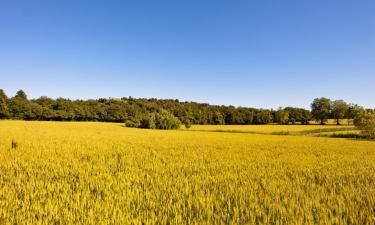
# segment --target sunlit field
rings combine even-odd
[[[350,126],[340,125],[341,126],[333,125],[194,125],[188,130],[199,131],[210,131],[233,132],[256,133],[264,134],[268,134],[284,132],[299,133],[307,134],[312,133],[317,133],[339,131],[351,131],[355,129],[354,126]]]
[[[375,224],[375,142],[359,140],[301,136],[288,136],[242,133],[193,131],[176,130],[168,131],[127,128],[121,124],[103,123],[0,121],[0,222],[10,224],[112,224],[290,224]],[[276,131],[314,129],[321,126],[299,126],[254,126],[244,127],[234,126],[230,129],[247,129],[271,133]],[[191,130],[197,129],[202,130],[202,126],[193,126]],[[209,130],[214,128],[203,126]]]

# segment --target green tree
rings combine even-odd
[[[226,124],[243,124],[243,119],[241,113],[233,106],[229,106],[229,107],[226,112],[225,121]]]
[[[349,108],[348,108],[346,117],[349,119],[348,122],[349,124],[351,119],[352,120],[353,120],[363,113],[364,113],[365,109],[362,107],[356,104],[349,104]]]
[[[302,124],[306,125],[309,124],[311,119],[312,115],[310,111],[305,109],[299,109],[300,113],[300,117],[299,120]]]
[[[340,119],[344,119],[345,115],[346,116],[349,109],[349,107],[347,103],[345,101],[341,100],[336,100],[331,103],[331,110],[333,118],[336,119],[337,125],[340,125]]]
[[[268,110],[260,110],[256,115],[258,125],[259,124],[267,124],[272,122],[272,115],[270,111]]]
[[[364,111],[361,113],[357,114],[356,119],[355,117],[354,122],[355,126],[361,130],[363,134],[367,135],[370,138],[375,138],[375,112],[367,111],[369,112]]]
[[[123,122],[126,120],[127,116],[126,112],[125,111],[123,106],[118,102],[112,102],[107,109],[106,115],[108,121],[117,122]]]
[[[61,98],[57,98],[59,99],[56,99],[52,107],[55,112],[55,116],[54,120],[61,121],[71,121],[75,120],[75,116],[74,105],[72,101],[68,99]]]
[[[25,92],[23,90],[19,90],[16,94],[15,98],[16,97],[24,100],[27,100],[27,96]]]
[[[243,120],[244,124],[252,124],[254,121],[254,111],[249,109],[242,109],[241,112],[243,115]]]
[[[328,120],[330,112],[331,104],[331,100],[327,98],[321,97],[323,98],[316,98],[311,105],[312,112],[311,110],[311,112],[313,117],[316,121],[320,121],[320,124],[324,125],[327,120]]]
[[[283,125],[289,124],[289,111],[281,108],[277,111],[276,110],[275,118],[276,116],[276,121],[274,121],[280,124],[285,124]]]
[[[28,101],[27,96],[23,90],[21,90],[17,92],[16,96],[10,99],[10,103],[9,107],[11,114],[12,118],[19,119],[30,119],[32,113],[31,108],[30,102]]]
[[[1,88],[0,90],[0,119],[5,119],[9,118],[10,114],[9,113],[8,102],[8,98],[5,93]]]
[[[301,108],[288,107],[283,110],[285,110],[289,111],[289,120],[292,124],[296,124],[298,122],[302,124],[309,124],[309,122],[311,119],[311,112],[308,110]]]
[[[217,111],[215,111],[214,116],[214,124],[217,125],[223,125],[225,124],[225,120],[223,114],[221,112]]]

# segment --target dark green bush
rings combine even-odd
[[[179,129],[181,125],[181,123],[179,119],[169,112],[166,110],[162,109],[157,113],[155,113],[155,128],[158,129],[166,129],[164,130],[173,129]]]
[[[186,120],[185,122],[184,120],[184,124],[185,128],[189,129],[190,127],[191,129],[192,124],[190,120]]]
[[[136,128],[140,127],[141,123],[140,121],[134,120],[128,120],[125,122],[125,126],[127,127],[131,127]]]
[[[166,130],[173,129],[179,129],[181,125],[181,121],[176,117],[172,114],[166,110],[162,109],[161,109],[156,112],[149,113],[141,119],[139,123],[135,123],[132,121],[127,121],[125,125],[128,127],[135,127],[149,129],[162,129]]]

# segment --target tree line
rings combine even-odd
[[[126,97],[120,99],[104,98],[93,100],[72,100],[64,98],[53,99],[48,97],[42,97],[35,99],[28,99],[26,93],[22,90],[18,91],[15,96],[8,98],[4,91],[0,88],[0,119],[40,120],[51,121],[89,121],[120,122],[125,124],[130,127],[136,127],[162,129],[173,129],[177,128],[182,124],[189,128],[191,124],[234,125],[261,124],[277,123],[280,124],[309,124],[312,119],[318,121],[324,125],[328,119],[336,119],[338,125],[342,119],[354,119],[357,115],[366,110],[355,104],[349,104],[342,100],[331,100],[327,98],[316,98],[311,105],[311,110],[293,107],[280,108],[276,110],[270,109],[260,109],[244,107],[225,106],[211,105],[202,103],[190,102],[171,99],[157,99],[153,98],[149,99]]]

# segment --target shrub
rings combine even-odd
[[[128,120],[125,122],[125,126],[127,127],[131,127],[136,128],[140,127],[141,123],[140,121],[134,120]]]
[[[176,117],[172,114],[166,110],[162,109],[160,109],[160,110],[156,112],[150,113],[144,116],[139,122],[137,121],[130,120],[126,121],[125,126],[128,127],[133,127],[149,129],[176,129],[180,128],[181,124],[181,121]]]
[[[185,128],[189,129],[190,127],[191,129],[192,124],[190,120],[186,120],[185,122],[184,120],[184,124]]]
[[[155,113],[151,113],[147,116],[146,116],[141,120],[139,128],[156,129],[156,117]]]
[[[166,110],[162,109],[157,113],[155,113],[155,121],[156,129],[176,129],[180,128],[181,124],[180,120],[172,114]]]

